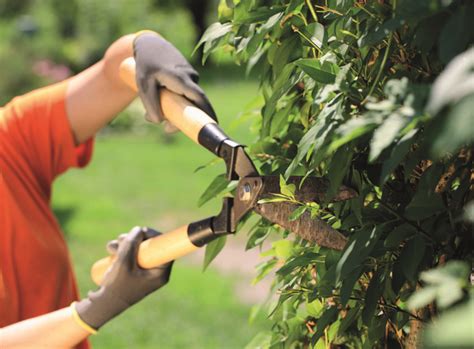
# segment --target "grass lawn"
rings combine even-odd
[[[148,225],[164,231],[217,213],[221,203],[215,200],[198,209],[197,200],[214,176],[224,172],[224,164],[220,163],[195,173],[196,168],[212,160],[214,156],[179,133],[168,143],[161,142],[155,134],[110,134],[98,137],[92,163],[84,170],[72,170],[56,181],[53,199],[53,206],[64,228],[72,254],[82,295],[94,287],[89,276],[89,270],[94,261],[105,255],[105,242],[136,225]],[[248,324],[249,306],[240,304],[235,296],[236,275],[223,276],[211,269],[202,274],[201,266],[177,261],[175,265],[170,284],[103,328],[92,340],[96,348],[243,348],[256,333],[264,328],[264,319],[258,319],[253,325]],[[255,97],[257,86],[255,82],[242,80],[239,72],[215,69],[211,74],[205,72],[203,86],[210,98],[219,116],[221,125],[227,130],[243,107]],[[248,143],[252,138],[248,131],[248,124],[244,124],[228,132],[239,141]]]

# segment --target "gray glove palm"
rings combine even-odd
[[[152,32],[144,32],[136,37],[134,41],[134,56],[136,64],[136,80],[139,91],[139,95],[144,105],[147,112],[147,120],[157,123],[165,120],[160,104],[160,88],[165,88],[177,94],[185,97],[217,121],[215,113],[207,97],[198,84],[199,76],[198,74],[180,52],[169,42],[157,34]]]
[[[172,266],[172,262],[156,268],[150,269],[143,269],[137,265],[138,246],[144,240],[160,234],[152,229],[136,227],[132,230],[119,241],[115,241],[109,244],[109,250],[116,251],[117,258],[113,265],[105,275],[101,286],[97,291],[89,292],[88,297],[80,301],[75,304],[76,310],[80,318],[94,329],[98,329],[108,321],[139,301],[152,292],[162,287],[168,282]]]

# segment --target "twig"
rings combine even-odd
[[[308,7],[315,22],[318,22],[318,18],[316,13],[314,9],[312,3],[311,5],[311,0],[305,0],[306,4]]]
[[[309,38],[303,33],[299,30],[299,28],[294,25],[292,25],[292,30],[297,33],[302,37],[315,49],[320,53],[322,53],[321,49]]]

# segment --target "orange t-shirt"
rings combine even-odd
[[[92,151],[92,140],[75,147],[65,107],[65,94],[67,82],[62,82],[16,98],[0,110],[0,327],[66,307],[79,298],[68,250],[59,225],[51,210],[50,203],[52,182],[59,175],[71,167],[84,167],[90,159]],[[88,348],[85,341],[80,347]]]

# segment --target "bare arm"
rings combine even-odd
[[[90,333],[84,329],[74,320],[71,308],[64,308],[54,312],[19,322],[9,326],[0,329],[0,341],[2,349],[19,348],[25,349],[28,348],[72,348],[90,335]]]
[[[133,41],[136,34],[131,34],[122,37],[113,43],[106,52],[102,60],[70,79],[66,95],[66,102],[67,112],[76,143],[78,144],[83,142],[90,138],[110,121],[136,97],[136,93],[120,80],[119,69],[120,64],[125,58],[133,56]]]

